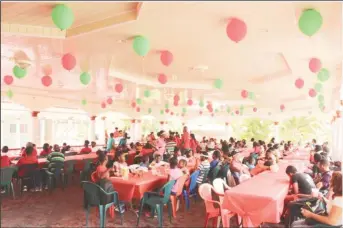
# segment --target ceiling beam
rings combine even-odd
[[[48,38],[59,39],[64,39],[66,35],[66,31],[61,31],[60,29],[56,28],[38,26],[26,25],[15,24],[7,23],[1,23],[1,33],[5,33],[10,34],[25,36],[38,37]]]

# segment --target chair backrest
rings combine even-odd
[[[86,159],[82,162],[84,162],[83,172],[84,171],[86,172],[90,170],[92,161],[94,160],[92,159]]]
[[[198,171],[193,172],[190,177],[190,179],[189,192],[192,193],[196,191],[197,182],[196,182],[200,172],[200,170],[196,170]]]
[[[169,201],[172,189],[176,181],[177,180],[171,180],[165,184],[162,188],[161,190],[163,191],[164,195],[163,199],[163,203],[165,204]]]
[[[86,208],[89,206],[96,206],[100,205],[100,200],[99,187],[97,184],[90,182],[86,181],[82,181],[82,186],[84,190],[84,207]]]
[[[62,173],[62,171],[64,168],[64,162],[53,162],[49,164],[48,167],[48,171],[52,173],[57,177],[58,176]]]
[[[67,160],[69,161],[65,161],[64,164],[64,171],[67,173],[72,173],[74,170],[74,166],[76,162],[75,160]]]
[[[18,169],[18,173],[23,173],[26,175],[23,177],[28,177],[35,173],[37,171],[38,167],[38,163],[33,163],[35,164],[24,164],[19,166]]]
[[[224,188],[224,180],[220,178],[216,178],[213,182],[213,186],[216,192],[222,194],[224,194],[225,189]]]
[[[189,178],[189,175],[184,175],[180,177],[176,180],[175,186],[176,184],[177,188],[176,196],[178,196],[182,194],[183,188],[187,179]]]
[[[213,189],[212,185],[208,184],[209,183],[204,183],[199,186],[199,192],[200,196],[204,201],[206,209],[206,212],[210,212],[216,210],[216,208],[214,206],[213,202],[215,202],[219,203],[218,201],[214,201],[212,198],[212,189]]]
[[[5,168],[1,168],[1,183],[0,181],[1,186],[3,186],[9,184],[12,180],[13,173],[14,173],[16,169],[14,168],[16,167],[7,167]]]
[[[91,174],[91,178],[92,182],[96,183],[98,180],[99,179],[97,175],[97,172],[96,171]]]

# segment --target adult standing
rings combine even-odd
[[[108,140],[107,145],[107,149],[106,147],[107,152],[113,152],[114,154],[115,145],[114,134],[112,133],[110,133],[110,138]]]
[[[190,148],[190,134],[189,134],[187,126],[184,126],[183,130],[183,134],[181,140],[182,147],[184,151],[187,150],[191,149]]]
[[[162,158],[164,154],[166,149],[166,141],[165,143],[166,132],[163,130],[162,130],[156,135],[158,135],[158,139],[156,141],[156,147],[157,151],[154,153],[157,154],[161,155]]]
[[[194,134],[190,134],[190,147],[193,152],[194,155],[197,151],[198,143],[196,139],[195,140],[195,136]]]

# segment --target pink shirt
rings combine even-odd
[[[183,132],[182,138],[183,146],[184,149],[189,149],[190,147],[190,134],[187,132]]]
[[[158,138],[157,141],[156,146],[158,150],[155,152],[161,155],[162,157],[165,151],[166,142],[165,142],[163,138]]]
[[[170,175],[169,180],[176,180],[182,176],[183,176],[183,174],[182,170],[178,168],[173,168],[175,169],[170,169],[169,175],[169,177]],[[172,192],[177,192],[177,185],[174,185],[172,189]]]

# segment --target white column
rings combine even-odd
[[[91,141],[95,141],[96,137],[94,136],[96,135],[95,132],[96,128],[95,130],[95,122],[96,116],[91,116],[90,119],[91,119],[90,126],[89,137],[88,137],[89,139],[87,140]]]
[[[137,120],[135,124],[134,131],[134,139],[133,137],[132,141],[136,142],[134,141],[139,141],[141,138],[142,131],[142,127],[141,120]]]
[[[45,142],[50,144],[50,145],[54,143],[53,140],[53,120],[51,119],[46,119],[45,122],[45,134],[44,136]]]
[[[20,117],[17,117],[16,120],[16,140],[17,138],[16,147],[18,147],[19,148],[26,145],[25,143],[25,145],[23,144],[22,146],[21,141],[21,136],[20,127],[21,121]]]
[[[102,123],[98,126],[100,126],[100,131],[96,131],[99,132],[101,132],[99,136],[99,143],[101,144],[105,144],[106,139],[105,134],[106,136],[106,117],[101,117],[101,122],[99,123]],[[109,137],[110,132],[107,131],[108,137]],[[98,130],[97,128],[96,130]]]
[[[278,142],[279,144],[279,139],[280,141],[279,136],[279,122],[274,122],[274,132],[275,142]]]
[[[32,126],[31,141],[38,146],[42,145],[41,144],[40,139],[40,125],[38,116],[39,112],[40,111],[33,111],[32,114]]]
[[[132,141],[136,141],[137,136],[135,134],[136,121],[134,118],[132,121],[131,119],[131,124],[129,134],[131,138]]]

